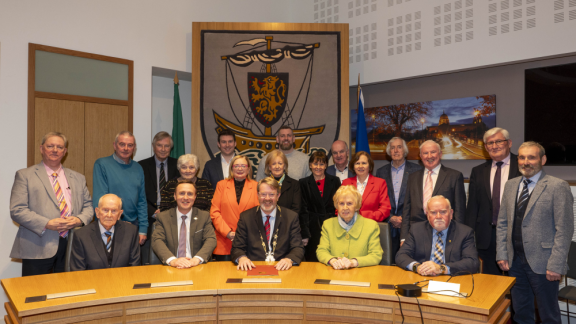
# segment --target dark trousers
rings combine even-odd
[[[512,301],[515,314],[514,321],[520,324],[535,324],[535,316],[534,297],[536,297],[536,301],[542,323],[554,323],[561,324],[561,319],[558,298],[559,281],[548,281],[545,274],[535,274],[532,270],[523,254],[518,255],[515,250],[515,256],[508,274],[513,277],[516,277],[516,284],[511,288]]]
[[[65,256],[67,247],[68,239],[60,237],[59,242],[58,248],[56,253],[53,257],[45,259],[22,259],[22,276],[28,276],[65,272]]]
[[[147,238],[145,242],[141,247],[140,249],[141,255],[141,264],[143,265],[147,265],[151,264],[149,259],[151,246],[152,232],[152,223],[149,217],[149,225],[147,233]]]
[[[477,249],[478,255],[483,261],[483,274],[500,275],[504,274],[499,267],[496,261],[496,229],[497,228],[493,227],[491,233],[491,238],[489,247],[486,249]]]
[[[399,232],[397,236],[393,236],[392,235],[391,240],[392,246],[391,244],[392,255],[392,259],[391,257],[392,264],[395,264],[395,258],[396,254],[399,250],[400,246],[400,235]],[[390,225],[391,227],[391,224]]]

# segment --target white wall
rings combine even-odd
[[[154,135],[161,131],[165,131],[172,134],[173,120],[173,114],[174,82],[172,78],[152,76],[152,98],[151,121],[151,137],[150,142]],[[184,127],[185,153],[191,153],[191,94],[191,82],[180,80],[179,92],[182,110],[182,115]]]
[[[65,0],[38,1],[24,0],[0,0],[0,41],[2,45],[0,55],[0,116],[2,123],[0,134],[5,155],[0,166],[0,208],[4,215],[0,223],[1,242],[4,248],[0,252],[0,279],[21,275],[21,264],[9,260],[9,254],[17,229],[9,217],[9,198],[14,175],[17,170],[26,167],[27,145],[27,117],[28,43],[35,43],[134,60],[134,133],[139,143],[151,143],[152,66],[191,72],[191,31],[192,21],[271,22],[306,22],[312,20],[311,5],[307,0],[246,0],[240,1],[226,0],[178,0],[166,1],[132,0],[115,1],[111,0],[87,1]],[[141,145],[134,159],[138,160],[151,155],[151,145]],[[0,294],[0,303],[7,301],[3,290]],[[304,13],[291,7],[299,8],[308,6]]]

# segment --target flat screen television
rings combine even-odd
[[[525,141],[536,141],[543,145],[546,151],[547,165],[576,165],[576,63],[538,68],[525,70],[525,130],[524,135]]]

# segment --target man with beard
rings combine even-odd
[[[402,268],[426,276],[435,276],[445,274],[454,275],[472,273],[477,273],[479,266],[479,262],[474,242],[474,236],[471,228],[460,223],[451,222],[454,212],[451,208],[450,201],[442,196],[434,196],[427,203],[427,214],[428,222],[419,222],[412,226],[406,240],[396,256],[396,264]]]
[[[332,159],[335,165],[329,166],[326,170],[327,174],[335,176],[339,178],[341,183],[346,179],[354,176],[353,172],[349,170],[348,166],[349,162],[348,147],[346,142],[341,140],[337,140],[332,144],[331,149]]]
[[[260,205],[252,208],[241,213],[231,251],[231,258],[237,265],[238,270],[246,271],[256,267],[251,261],[280,261],[274,266],[278,270],[288,270],[294,265],[298,265],[304,257],[304,249],[300,232],[300,226],[297,213],[291,210],[277,206],[277,202],[280,196],[280,185],[275,179],[268,177],[258,182],[258,197]]]
[[[276,141],[280,150],[284,153],[288,161],[288,168],[287,172],[288,176],[296,180],[307,177],[312,174],[309,168],[309,156],[301,152],[294,149],[295,137],[290,126],[282,126],[279,130],[276,137]],[[257,174],[257,180],[259,181],[266,177],[265,170],[266,155],[260,161]]]
[[[507,130],[496,127],[487,131],[483,138],[485,147],[492,159],[473,168],[470,176],[469,195],[465,218],[465,223],[475,231],[476,243],[479,257],[483,260],[483,274],[503,275],[496,261],[496,226],[505,184],[510,179],[521,176],[518,166],[517,155],[510,152],[512,144]]]
[[[497,248],[496,259],[501,270],[508,271],[509,275],[516,278],[516,282],[511,291],[513,307],[515,312],[514,319],[515,323],[534,323],[535,319],[534,297],[538,306],[540,317],[543,323],[561,323],[561,319],[558,301],[559,282],[567,270],[567,258],[574,230],[573,196],[567,181],[547,175],[542,167],[546,162],[545,150],[540,144],[530,141],[522,144],[518,151],[518,166],[523,176],[508,181],[505,186],[496,228]]]
[[[462,173],[456,170],[445,167],[441,163],[442,152],[439,144],[431,140],[426,140],[420,147],[420,157],[425,168],[409,175],[402,217],[401,233],[400,238],[402,243],[407,237],[411,226],[415,223],[425,221],[427,213],[426,208],[427,201],[433,196],[441,195],[448,199],[454,210],[454,217],[457,222],[463,223],[466,205],[466,196],[464,186]]]

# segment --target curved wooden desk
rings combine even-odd
[[[192,269],[180,270],[160,265],[64,273],[20,278],[3,279],[2,284],[10,300],[5,306],[8,314],[5,318],[6,323],[187,323],[195,322],[274,323],[306,322],[375,323],[398,323],[402,321],[398,299],[393,290],[378,290],[378,284],[398,284],[413,283],[426,278],[396,267],[377,266],[343,271],[336,271],[322,264],[304,262],[299,266],[280,273],[282,284],[238,284],[226,283],[227,278],[246,278],[246,272],[239,271],[229,262],[212,262]],[[476,274],[474,278],[475,288],[472,296],[466,299],[424,293],[419,299],[425,323],[505,323],[510,317],[506,310],[510,302],[504,296],[514,283],[515,278]],[[26,297],[94,288],[95,294],[30,303],[24,303]],[[420,323],[420,315],[415,299],[401,297],[403,312],[407,323]],[[159,288],[133,289],[135,283],[193,280],[194,285]],[[315,279],[326,279],[371,282],[371,287],[354,287],[314,284]],[[471,276],[453,277],[452,282],[461,283],[461,292],[470,292],[472,288]],[[445,281],[448,276],[436,278]]]

